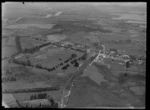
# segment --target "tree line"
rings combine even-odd
[[[2,82],[9,81],[16,81],[16,78],[14,77],[3,77],[2,80]]]
[[[21,52],[24,53],[31,53],[31,54],[37,51],[39,51],[39,49],[52,43],[49,42],[44,44],[43,44],[30,48],[26,48]]]
[[[55,86],[53,87],[39,88],[29,88],[16,90],[9,89],[5,89],[5,90],[1,92],[3,93],[23,93],[36,92],[50,91],[56,91],[60,89],[60,88]]]
[[[33,53],[37,51],[41,48],[50,44],[53,44],[50,42],[46,43],[41,45],[30,48],[28,48],[22,49],[21,45],[20,36],[16,36],[15,39],[16,44],[18,52],[21,53]]]
[[[22,50],[20,39],[20,36],[16,36],[15,39],[17,50],[19,52],[19,54]]]
[[[48,96],[48,97],[45,98],[49,100],[48,101],[51,103],[49,104],[40,104],[42,103],[38,104],[40,105],[34,106],[27,104],[24,106],[23,107],[17,99],[16,102],[20,108],[58,108],[58,103],[54,100],[52,96]],[[39,97],[41,97],[36,99],[41,99],[42,97],[42,100],[45,96],[46,95],[48,94],[44,93],[42,94],[38,94]],[[34,96],[34,95],[33,94],[33,96]]]
[[[63,67],[62,66],[62,70],[66,70],[70,65],[68,64],[65,65],[63,64],[70,62],[68,61],[72,60],[73,58],[75,60],[71,61],[71,64],[72,64],[76,67],[80,66],[78,65],[80,64],[76,61],[81,60],[85,60],[87,56],[87,53],[83,53],[85,54],[77,59],[75,59],[74,58],[78,57],[77,56],[76,54],[72,54],[70,58],[67,59],[63,62],[62,62],[55,66],[50,68],[41,66],[42,65],[38,64],[33,65],[30,61],[31,60],[24,61],[20,61],[16,59],[13,59],[12,62],[18,64],[20,64],[24,66],[28,66],[35,67],[39,69],[44,69],[50,72],[55,70],[59,67],[63,65],[64,65]]]
[[[47,93],[39,93],[41,94],[37,94],[31,95],[30,100],[40,99],[44,99],[48,97]]]
[[[58,44],[49,42],[41,45],[30,48],[28,48],[22,49],[20,40],[20,36],[16,36],[15,40],[16,42],[17,49],[19,53],[31,53],[31,54],[37,51],[41,48],[50,44],[55,44],[56,46],[65,47]],[[79,51],[82,52],[86,52],[80,49],[75,49],[71,47],[69,47],[73,50]],[[69,48],[67,46],[64,48]]]

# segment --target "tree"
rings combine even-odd
[[[127,70],[130,66],[130,61],[126,61],[128,62],[125,62],[125,67],[126,73],[127,75]]]
[[[55,67],[53,67],[53,70],[55,70]]]
[[[126,68],[129,68],[130,66],[130,61],[127,61],[125,65]]]
[[[134,61],[138,58],[134,55],[129,55],[132,61],[133,59]]]
[[[79,62],[78,64],[77,60],[75,60],[75,65],[73,66],[78,67],[79,67]]]
[[[20,108],[24,108],[19,102],[16,98],[16,102]]]
[[[25,66],[26,66],[26,63],[25,62],[21,62],[22,65]]]
[[[23,51],[23,53],[27,53],[28,51],[28,49],[26,47]]]
[[[28,59],[26,63],[27,66],[31,66],[31,63]]]
[[[17,49],[19,53],[22,51],[20,40],[20,36],[16,36],[15,40],[16,42]]]
[[[63,63],[59,64],[62,65],[63,65]]]
[[[83,56],[82,55],[81,60],[86,60],[87,56],[87,55],[86,51]]]
[[[41,65],[37,64],[36,67],[41,69],[42,68]]]
[[[8,62],[11,63],[11,60],[9,58]]]
[[[55,100],[51,97],[49,98],[48,99],[51,105],[50,107],[53,108],[58,108],[58,103],[54,101]]]
[[[33,100],[33,94],[30,98],[30,100]]]
[[[76,54],[72,54],[71,57],[74,58],[78,56]]]

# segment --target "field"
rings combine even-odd
[[[5,57],[9,57],[15,53],[16,51],[16,47],[12,46],[10,47],[4,47],[2,50],[2,58]]]
[[[30,48],[34,47],[34,46],[31,39],[28,37],[22,37],[20,40],[22,48]]]
[[[70,102],[67,107],[86,107],[84,106],[93,107],[105,106],[114,107],[118,107],[126,105],[128,105],[131,101],[134,106],[136,103],[140,104],[136,106],[141,106],[141,102],[134,96],[131,96],[133,95],[127,92],[125,93],[124,94],[118,91],[118,93],[114,94],[112,90],[107,89],[107,86],[105,85],[99,86],[94,83],[90,81],[89,80],[89,79],[85,81],[87,78],[81,79],[83,80],[79,79],[77,82],[75,86],[72,94],[70,98]],[[126,99],[125,97],[126,95]]]
[[[24,29],[30,27],[35,27],[47,29],[50,29],[54,26],[50,24],[18,24],[16,25],[11,25],[5,28],[10,29]]]
[[[61,35],[58,34],[54,35],[48,35],[47,38],[48,40],[54,42],[58,42],[65,39],[67,36],[65,35]]]

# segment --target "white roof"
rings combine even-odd
[[[131,57],[128,55],[120,55],[123,57]]]

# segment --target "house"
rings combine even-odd
[[[16,56],[15,55],[15,59],[17,59],[24,56],[24,54],[20,54]]]
[[[129,55],[131,60],[135,61],[136,59],[137,61],[137,56],[135,55]]]
[[[138,56],[137,61],[138,59],[138,64],[142,64],[146,61],[146,57],[144,56]]]
[[[117,49],[109,49],[109,53],[112,55],[117,55],[118,53]]]
[[[130,60],[130,56],[128,55],[121,55],[120,57],[124,60],[129,61]]]
[[[64,45],[73,45],[73,43],[69,42],[63,42]]]
[[[136,59],[141,60],[145,61],[146,59],[146,57],[144,56],[137,56],[139,57]]]

